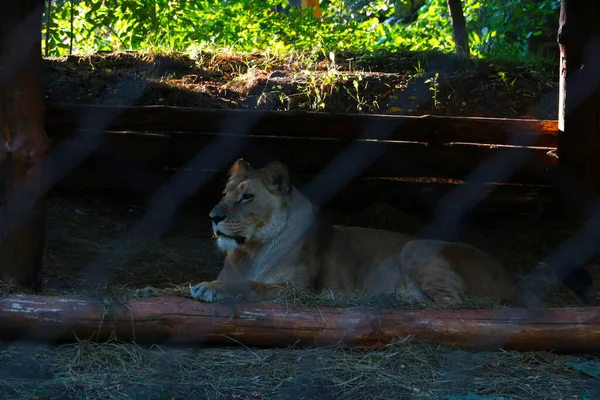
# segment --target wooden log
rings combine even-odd
[[[43,0],[1,0],[0,5],[2,12],[0,19],[0,143],[2,147],[0,155],[0,281],[6,284],[26,286],[38,291],[41,287],[40,277],[44,245],[45,197],[34,194],[42,179],[41,174],[34,168],[43,158],[48,145],[44,126],[44,108],[42,88],[42,64],[40,31],[44,4]]]
[[[334,138],[348,140],[365,139],[379,139],[426,143],[430,145],[441,145],[455,143],[504,144],[510,143],[556,149],[557,122],[549,120],[536,120],[493,118],[426,116],[403,116],[330,113],[201,109],[160,106],[100,106],[48,103],[46,121],[49,137],[67,133],[66,129],[77,129],[79,117],[94,110],[104,110],[100,113],[115,116],[105,129],[109,131],[132,131],[164,133],[180,132],[205,133],[220,133],[226,121],[234,120],[249,114],[262,115],[261,119],[249,130],[248,135],[305,138]]]
[[[600,3],[596,0],[562,0],[561,5],[558,40],[560,52],[559,126],[557,154],[560,160],[560,167],[563,178],[561,183],[569,185],[568,191],[573,202],[575,212],[583,211],[591,199],[600,192]]]
[[[27,295],[8,295],[0,298],[0,339],[49,342],[72,341],[76,338],[104,341],[115,337],[125,341],[134,341],[140,344],[233,345],[258,346],[308,346],[339,345],[377,349],[397,340],[440,344],[475,350],[495,350],[499,349],[527,351],[586,352],[600,351],[600,308],[462,310],[432,310],[382,309],[371,307],[337,308],[329,307],[291,307],[281,304],[208,304],[181,297],[161,297],[131,300],[126,304],[118,303],[107,310],[102,302],[62,297],[47,297]]]

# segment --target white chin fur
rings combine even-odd
[[[217,246],[221,251],[228,252],[234,250],[239,246],[235,239],[222,236],[217,237]]]

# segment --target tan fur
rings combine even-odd
[[[223,198],[210,213],[218,246],[227,253],[224,266],[216,281],[199,283],[191,289],[192,298],[209,302],[238,297],[258,296],[271,290],[280,290],[283,283],[318,293],[327,290],[349,292],[391,293],[397,290],[405,290],[417,299],[429,298],[441,305],[459,304],[470,295],[484,296],[507,304],[514,304],[517,298],[517,284],[500,264],[482,251],[466,244],[431,240],[416,240],[407,235],[383,230],[331,225],[324,221],[305,197],[290,184],[288,169],[279,162],[274,162],[259,170],[255,170],[242,159],[232,165]]]
[[[301,8],[304,9],[311,7],[314,7],[313,11],[313,15],[317,18],[321,18],[322,16],[322,11],[320,7],[319,0],[301,0]]]

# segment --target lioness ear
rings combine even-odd
[[[282,163],[278,161],[274,161],[263,168],[265,181],[264,182],[267,188],[272,192],[279,195],[288,195],[291,189],[289,173],[288,168]]]
[[[231,180],[235,179],[241,175],[245,174],[253,169],[251,165],[246,161],[244,159],[240,158],[241,159],[236,160],[229,170],[229,180]]]

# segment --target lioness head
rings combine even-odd
[[[213,232],[217,240],[217,244],[220,249],[227,252],[245,245],[259,245],[274,238],[283,228],[289,216],[289,197],[291,190],[289,175],[287,167],[278,161],[273,162],[261,169],[254,169],[244,159],[239,159],[234,163],[229,172],[228,180],[221,200],[211,211],[209,215],[212,221]]]

